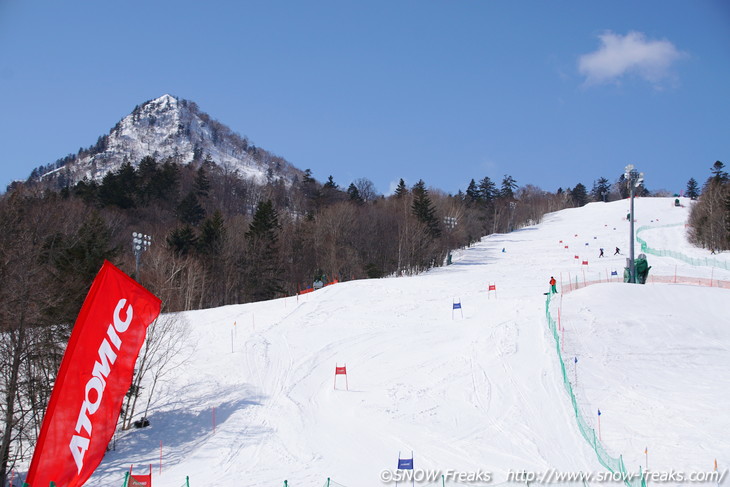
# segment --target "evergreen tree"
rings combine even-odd
[[[695,200],[699,197],[700,193],[699,188],[697,181],[692,177],[687,183],[686,192],[686,196],[693,200]]]
[[[312,176],[312,172],[310,169],[306,169],[303,176],[301,183],[301,190],[304,196],[308,199],[314,202],[315,205],[318,205],[318,201],[321,197],[321,192],[316,181]]]
[[[219,256],[221,252],[225,235],[225,228],[223,216],[220,210],[216,210],[213,215],[205,220],[202,224],[198,241],[198,251],[204,256],[208,256],[212,257]]]
[[[178,256],[186,256],[193,253],[197,246],[197,237],[192,227],[188,223],[182,227],[177,228],[170,233],[166,240],[169,248]]]
[[[125,162],[116,172],[111,172],[106,174],[99,189],[99,200],[103,206],[116,206],[122,209],[128,209],[136,206],[134,197],[138,192],[136,171],[129,162]]]
[[[344,192],[340,190],[338,185],[334,182],[333,177],[330,175],[316,198],[316,204],[320,207],[330,206],[336,202],[345,200],[346,196]]]
[[[728,173],[724,169],[724,163],[718,160],[713,165],[711,171],[712,175],[712,179],[716,182],[723,183],[728,181]]]
[[[434,238],[440,237],[441,232],[435,210],[429,196],[423,180],[419,180],[412,189],[413,198],[412,211],[418,220],[426,225],[430,235]]]
[[[177,214],[179,219],[182,223],[195,226],[196,225],[205,218],[205,210],[201,205],[194,191],[190,191],[187,195],[180,203],[177,208]]]
[[[72,194],[80,198],[88,204],[96,204],[98,197],[99,185],[95,180],[90,181],[85,177],[73,187]]]
[[[471,180],[466,190],[466,203],[473,203],[477,202],[480,198],[480,193],[474,179]]]
[[[96,212],[92,212],[84,221],[75,234],[68,236],[57,234],[47,238],[44,247],[42,261],[51,264],[56,285],[59,293],[62,297],[56,305],[46,310],[53,319],[62,323],[72,324],[82,304],[89,287],[105,260],[110,260],[119,254],[121,249],[112,243],[112,233],[105,220]]]
[[[408,194],[408,190],[405,183],[403,179],[401,178],[395,190],[394,195],[395,197],[399,199]]]
[[[248,271],[247,284],[249,296],[255,301],[270,299],[283,292],[281,281],[279,265],[279,252],[278,237],[279,227],[278,214],[274,208],[271,200],[258,203],[253,219],[245,236],[248,243]]]
[[[196,195],[201,198],[207,198],[208,196],[211,185],[206,173],[205,167],[202,164],[198,169],[196,175],[194,183],[194,190]]]
[[[582,183],[577,183],[570,193],[571,199],[576,206],[581,207],[588,203],[588,197],[587,193],[586,188]]]
[[[305,184],[310,184],[315,183],[315,179],[312,177],[312,173],[311,169],[306,169],[303,176],[302,183]]]
[[[138,179],[137,192],[137,196],[142,206],[147,206],[155,195],[155,182],[158,171],[156,160],[150,156],[146,156],[141,160],[137,170]]]
[[[610,192],[610,185],[608,179],[602,177],[595,181],[594,182],[593,187],[591,191],[591,198],[595,201],[601,201],[606,202],[608,196]]]
[[[141,185],[149,184],[152,180],[154,176],[157,171],[157,163],[154,157],[146,156],[140,162],[137,171],[138,175]]]
[[[155,174],[153,179],[151,192],[156,199],[160,201],[171,202],[177,201],[178,189],[180,185],[180,167],[173,162],[165,161]]]
[[[514,199],[514,192],[517,188],[517,184],[515,180],[510,175],[505,175],[502,181],[501,188],[499,193],[499,197],[507,199]]]
[[[338,189],[338,185],[334,182],[333,177],[331,174],[328,178],[327,182],[323,185],[324,188],[329,189],[334,189],[334,190]]]
[[[488,177],[484,177],[479,184],[479,190],[480,200],[489,203],[499,196],[499,192],[496,186],[492,180]],[[516,189],[516,185],[513,180],[509,177],[511,181],[507,183],[508,185],[510,197],[512,197],[512,190]],[[503,188],[505,184],[503,180]]]
[[[364,202],[363,198],[362,198],[358,189],[355,185],[354,183],[351,183],[347,190],[347,192],[349,196],[350,201],[352,201],[358,204],[360,204]]]

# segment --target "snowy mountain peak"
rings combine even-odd
[[[169,161],[181,164],[197,163],[208,159],[232,172],[238,172],[241,177],[262,183],[275,179],[290,181],[295,174],[302,173],[284,160],[250,144],[247,138],[241,136],[200,110],[194,102],[178,98],[168,93],[135,107],[133,111],[116,124],[108,134],[100,137],[94,145],[57,161],[53,164],[37,168],[30,176],[29,181],[41,181],[52,186],[61,187],[86,179],[99,181],[109,172],[117,170],[123,163],[128,162],[135,166],[146,156],[153,156],[158,162]]]
[[[176,105],[178,100],[177,99],[177,98],[169,94],[164,94],[158,98],[148,103],[159,104],[172,104]]]

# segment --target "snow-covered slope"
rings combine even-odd
[[[248,140],[240,136],[199,109],[195,103],[166,94],[136,107],[132,113],[122,119],[107,135],[100,137],[96,145],[44,168],[37,169],[30,178],[40,181],[55,181],[62,185],[68,182],[72,184],[84,178],[100,181],[104,175],[119,168],[126,160],[136,167],[145,156],[153,156],[159,161],[169,160],[182,164],[187,164],[195,160],[199,162],[207,157],[230,172],[237,171],[242,177],[263,183],[272,178],[282,178],[288,181],[298,171],[284,160],[249,144]]]
[[[602,444],[613,456],[623,455],[628,469],[636,472],[648,459],[650,469],[691,473],[710,471],[716,458],[721,471],[730,464],[730,423],[726,409],[730,379],[730,290],[654,282],[644,286],[604,282],[614,270],[622,271],[625,256],[613,254],[616,246],[628,253],[627,202],[603,203],[549,214],[541,225],[485,238],[481,243],[458,252],[452,265],[412,277],[345,282],[303,296],[178,314],[190,327],[175,369],[163,380],[149,413],[150,427],[123,433],[87,486],[119,485],[130,465],[152,465],[155,487],[179,487],[189,475],[190,485],[249,486],[260,485],[322,486],[328,479],[348,487],[382,485],[381,471],[395,469],[398,457],[414,457],[415,468],[468,473],[491,472],[493,485],[506,482],[509,472],[606,472],[579,431],[560,373],[555,343],[546,326],[545,301],[550,275],[563,280],[561,290],[570,291],[569,281],[604,281],[552,299],[563,315],[566,363],[578,356],[576,396],[586,419],[597,421],[595,410],[602,409]],[[685,222],[688,208],[675,208],[669,198],[637,200],[639,224],[658,225]],[[652,275],[689,275],[730,281],[730,270],[691,267],[678,260],[649,256]],[[686,245],[683,225],[643,235],[651,246],[703,253]],[[334,376],[335,366],[347,366],[348,378]],[[447,477],[445,485],[461,485]],[[597,258],[601,246],[607,257]]]

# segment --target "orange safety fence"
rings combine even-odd
[[[656,276],[650,275],[646,284],[663,283],[685,284],[710,287],[716,287],[726,289],[730,289],[730,281],[726,281],[714,279],[684,276]],[[623,282],[622,279],[618,278],[608,280],[588,281],[579,282],[577,278],[575,282],[569,282],[562,285],[561,291],[565,294],[594,284],[598,284],[610,282]]]

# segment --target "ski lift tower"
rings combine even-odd
[[[630,246],[629,269],[629,283],[636,283],[635,250],[634,223],[635,219],[634,208],[634,203],[635,189],[639,187],[644,181],[644,173],[638,173],[635,169],[633,164],[630,164],[625,167],[625,177],[629,186],[630,194],[630,211],[629,215],[630,221]]]

